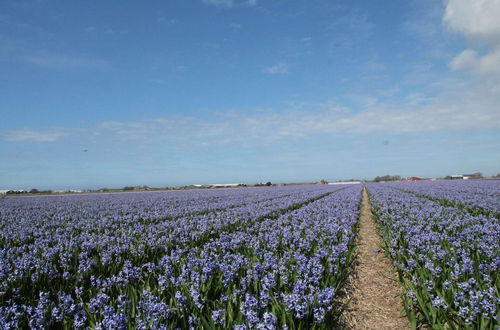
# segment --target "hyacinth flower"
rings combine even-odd
[[[0,294],[0,322],[3,328],[98,328],[103,329],[148,328],[256,328],[263,329],[292,328],[329,328],[335,321],[339,313],[334,307],[336,296],[348,275],[352,261],[362,187],[303,186],[274,188],[171,192],[149,192],[133,194],[54,196],[25,199],[8,199],[0,206]]]
[[[500,280],[498,276],[500,268],[500,224],[495,216],[488,214],[477,214],[466,209],[452,206],[446,206],[441,202],[408,191],[415,191],[415,184],[376,184],[368,186],[373,208],[380,224],[387,251],[398,271],[401,282],[406,291],[404,299],[408,314],[414,328],[423,324],[436,329],[495,329],[499,326],[500,288]]]
[[[476,180],[453,180],[447,181],[428,182],[424,181],[408,182],[403,183],[399,182],[389,183],[391,187],[411,193],[421,197],[427,198],[439,202],[441,205],[454,207],[473,215],[491,215],[500,220],[500,184],[495,180],[490,181]]]

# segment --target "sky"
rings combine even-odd
[[[0,189],[81,189],[143,185],[158,187],[194,184],[225,183],[296,182],[325,180],[368,179],[387,174],[406,176],[437,177],[451,174],[477,172],[494,176],[500,171],[500,0],[454,0],[442,1],[228,0],[112,1],[19,0],[0,2]]]

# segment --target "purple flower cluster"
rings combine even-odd
[[[442,201],[444,205],[454,206],[467,209],[465,210],[477,214],[483,213],[496,215],[500,219],[500,180],[448,180],[446,181],[439,181],[431,182],[425,181],[407,182],[401,183],[399,182],[389,183],[390,186],[420,195],[428,197],[437,201]]]
[[[444,205],[438,200],[430,199],[424,196],[437,196],[449,198],[463,194],[452,191],[451,187],[460,187],[461,191],[466,191],[468,186],[464,184],[457,185],[449,184],[450,190],[446,195],[443,190],[449,183],[427,182],[417,185],[413,183],[381,184],[368,185],[373,209],[381,225],[381,231],[389,254],[398,270],[404,287],[407,291],[405,300],[410,318],[415,324],[426,323],[433,328],[495,329],[499,326],[500,288],[500,223],[494,215],[478,214],[467,209]],[[478,196],[480,191],[493,193],[492,183],[486,182],[483,190],[476,189],[480,183],[471,181],[471,193],[463,196]],[[495,187],[500,189],[500,180]]]
[[[123,329],[223,327],[269,329],[330,324],[336,311],[332,310],[336,288],[343,283],[354,255],[353,250],[361,191],[361,185],[347,188],[334,186],[307,186],[171,192],[157,192],[3,199],[0,204],[0,322],[1,328],[78,328]]]

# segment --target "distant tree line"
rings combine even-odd
[[[389,181],[394,181],[401,180],[401,176],[397,175],[392,176],[390,175],[385,175],[383,176],[379,176],[375,177],[374,182]]]
[[[121,189],[125,191],[140,190],[146,190],[151,189],[146,185],[142,185],[144,186],[126,186]],[[105,189],[107,188],[102,188]]]
[[[266,184],[262,183],[257,183],[253,186],[271,186],[272,184],[272,183],[268,181],[269,182],[264,183]]]
[[[51,194],[52,192],[52,190],[39,190],[34,188],[28,191],[26,190],[10,190],[5,193],[11,195],[30,194]]]

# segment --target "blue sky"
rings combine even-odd
[[[130,185],[168,186],[197,183],[236,182],[253,183],[263,181],[283,182],[367,178],[388,174],[429,177],[480,171],[488,175],[500,173],[500,29],[498,0],[394,1],[191,0],[153,1],[88,1],[25,0],[0,2],[0,189],[120,187]]]

